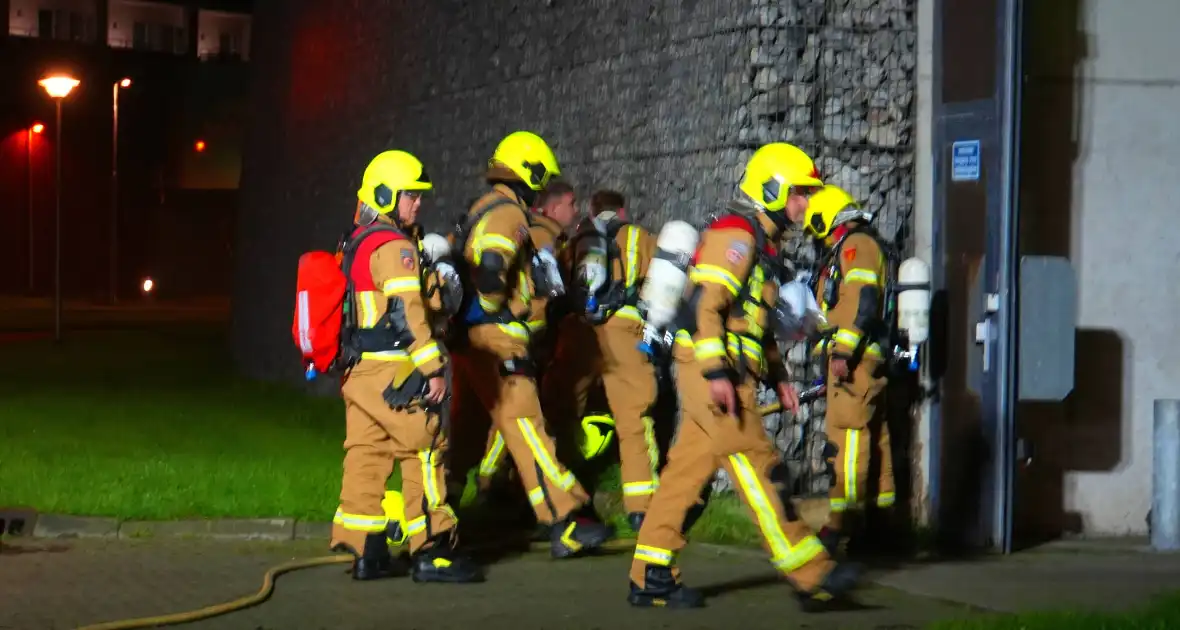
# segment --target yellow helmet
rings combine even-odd
[[[560,175],[560,169],[553,151],[541,137],[529,131],[517,131],[504,138],[497,147],[490,161],[490,165],[500,164],[509,169],[533,190],[538,191],[544,188],[552,177]]]
[[[814,161],[806,153],[796,146],[785,143],[772,143],[763,146],[754,153],[746,164],[745,171],[739,184],[739,189],[767,212],[781,212],[785,208],[790,188],[801,187],[818,187],[823,185]]]
[[[863,210],[851,194],[841,188],[834,185],[827,185],[811,196],[804,220],[804,231],[820,239],[826,238],[837,225],[853,219],[872,220],[872,215],[867,211]]]
[[[397,150],[381,152],[369,163],[364,172],[361,185],[357,192],[358,199],[379,214],[387,214],[395,208],[400,193],[407,191],[426,191],[434,188],[420,160],[408,152]]]
[[[582,430],[582,439],[581,448],[583,457],[588,460],[599,456],[605,452],[610,443],[614,433],[615,421],[611,415],[588,415],[583,417],[581,422]]]

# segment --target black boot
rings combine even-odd
[[[640,530],[644,521],[645,516],[645,512],[632,512],[627,515],[628,524],[637,535]]]
[[[395,557],[389,550],[385,532],[371,533],[366,536],[362,554],[354,559],[352,571],[352,579],[364,581],[394,577],[404,577],[408,572],[404,561],[399,557]]]
[[[595,549],[601,546],[615,534],[613,528],[595,519],[572,515],[550,526],[551,555],[555,558],[569,558]]]
[[[644,577],[645,585],[642,589],[632,581],[628,601],[631,605],[639,607],[696,608],[704,607],[705,603],[702,595],[697,591],[685,586],[676,580],[670,567],[650,565],[646,567]]]
[[[416,582],[470,583],[483,582],[485,578],[481,568],[471,559],[455,551],[446,536],[441,536],[428,543],[429,546],[418,551],[412,558],[412,579]]]
[[[863,573],[863,567],[855,563],[838,563],[829,573],[818,587],[809,592],[799,592],[798,595],[802,609],[806,612],[823,612],[837,607],[846,600],[851,593],[858,585]]]

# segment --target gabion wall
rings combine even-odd
[[[350,220],[361,169],[376,152],[393,147],[408,149],[423,158],[437,185],[427,208],[429,227],[444,228],[481,189],[480,175],[498,139],[517,128],[536,131],[552,142],[566,175],[585,193],[604,186],[622,190],[643,222],[654,228],[669,218],[701,219],[728,200],[744,160],[763,142],[793,141],[816,155],[823,173],[878,211],[881,231],[893,238],[908,224],[913,199],[912,152],[915,49],[914,0],[486,0],[477,3],[457,0],[260,0],[256,11],[253,58],[255,113],[244,170],[234,325],[239,364],[251,376],[296,380],[301,372],[288,332],[296,258],[305,250],[331,247]],[[815,446],[802,439],[804,428],[823,421],[808,414],[800,424],[771,416],[767,425],[784,447],[802,457]],[[798,264],[810,265],[803,248]],[[791,355],[801,364],[804,348]]]

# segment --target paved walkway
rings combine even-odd
[[[256,630],[396,627],[400,630],[465,628],[582,629],[808,628],[814,630],[842,628],[906,630],[920,628],[932,620],[969,614],[964,606],[913,596],[885,587],[870,587],[861,595],[862,610],[805,616],[763,560],[750,554],[707,548],[690,549],[682,561],[689,580],[713,594],[709,607],[700,611],[634,610],[625,602],[629,553],[555,563],[542,553],[502,560],[492,567],[488,583],[477,585],[417,585],[407,579],[355,584],[344,573],[344,564],[315,568],[280,576],[273,599],[255,608],[183,627],[199,629]],[[321,555],[321,542],[258,543],[181,540],[114,541],[102,540],[33,540],[9,544],[0,555],[0,629],[52,630],[131,617],[172,613],[226,601],[257,591],[265,568],[298,557]]]

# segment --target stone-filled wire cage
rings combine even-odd
[[[497,141],[520,128],[538,132],[553,145],[564,173],[585,199],[596,188],[614,188],[626,194],[631,215],[653,230],[670,218],[698,221],[719,210],[732,195],[743,164],[757,146],[772,141],[795,142],[816,157],[821,173],[876,211],[881,232],[903,245],[913,203],[913,125],[916,51],[915,0],[345,0],[326,4],[303,0],[260,3],[256,20],[269,26],[256,37],[256,67],[268,68],[255,87],[255,110],[259,112],[243,177],[245,208],[264,208],[282,198],[286,214],[301,219],[277,226],[262,213],[243,214],[244,270],[293,263],[299,250],[336,238],[365,163],[379,151],[397,146],[421,156],[436,184],[423,216],[428,229],[445,229],[484,188],[480,178]],[[272,324],[290,315],[286,285],[260,293],[264,278],[238,275],[237,337],[274,350],[245,353],[241,361],[257,372],[278,372],[291,343]],[[826,493],[828,481],[821,461],[822,410],[809,408],[797,419],[769,416],[766,425],[795,467],[806,493]],[[804,385],[816,376],[804,367],[807,348],[796,348],[789,354]],[[788,247],[800,269],[812,264],[807,247]],[[283,154],[281,171],[268,159]]]

